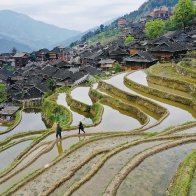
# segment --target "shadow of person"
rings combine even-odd
[[[63,153],[62,140],[58,140],[56,143],[58,154],[61,155]]]

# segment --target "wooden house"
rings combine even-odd
[[[129,55],[128,51],[125,49],[118,46],[114,48],[109,50],[109,57],[112,59],[114,59],[119,62],[122,62],[123,58]]]
[[[154,19],[158,18],[163,19],[168,19],[171,15],[172,17],[172,12],[171,11],[168,7],[164,6],[161,6],[161,7],[154,9],[153,12],[152,12],[148,15],[154,18]]]
[[[172,59],[176,59],[180,57],[179,56],[186,53],[188,49],[187,48],[186,46],[179,43],[175,41],[168,39],[164,37],[163,38],[159,38],[159,39],[154,41],[150,47],[150,50],[153,55],[160,61],[172,61]]]
[[[124,58],[123,69],[124,70],[134,70],[147,68],[156,63],[157,62],[157,58],[156,60],[149,52],[141,52],[139,53],[138,53],[126,58]]]
[[[13,58],[15,62],[15,66],[22,67],[23,67],[27,64],[29,59],[29,55],[27,53],[21,52],[16,53],[13,57]]]
[[[4,121],[10,121],[14,119],[17,112],[20,108],[21,107],[15,106],[7,106],[3,108],[0,112],[1,120]]]
[[[127,49],[128,49],[130,55],[132,55],[137,54],[137,53],[146,51],[146,47],[139,42],[137,41],[133,41],[135,42],[131,42],[131,43],[127,45]]]
[[[97,63],[99,64],[101,69],[105,71],[109,71],[107,70],[114,68],[115,64],[117,61],[112,59],[103,59]]]

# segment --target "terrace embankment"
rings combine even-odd
[[[99,83],[99,88],[110,95],[115,97],[119,97],[119,98],[127,101],[131,103],[135,104],[135,105],[140,107],[140,106],[145,108],[145,109],[150,111],[157,115],[159,119],[166,115],[167,115],[168,111],[163,107],[157,104],[152,101],[139,96],[135,95],[132,94],[121,90],[117,88],[112,85],[102,81],[102,82]]]

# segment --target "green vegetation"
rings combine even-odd
[[[134,42],[134,37],[132,35],[128,35],[125,40],[125,45],[126,45],[132,42],[133,40]]]
[[[48,124],[52,126],[55,123],[59,123],[62,127],[66,127],[67,126],[71,123],[72,119],[72,117],[71,113],[68,109],[61,105],[58,105],[56,102],[56,101],[59,91],[63,90],[61,89],[57,89],[54,94],[53,94],[49,96],[44,98],[43,100],[42,107],[42,111],[44,115],[44,117]]]
[[[176,66],[169,63],[164,63],[166,64],[157,64],[152,66],[148,69],[148,73],[153,75],[157,75],[157,76],[169,78],[175,80],[182,81],[180,82],[188,83],[192,85],[195,85],[195,79],[192,78],[188,76],[181,75],[177,72],[176,67]]]
[[[99,42],[103,45],[104,45],[118,38],[118,36],[119,36],[123,33],[118,29],[111,29],[113,30],[109,30],[105,32],[102,32],[87,40],[88,44],[93,45],[94,45]]]
[[[195,17],[196,13],[196,9],[192,1],[190,0],[179,0],[178,4],[175,7],[174,12],[174,16],[173,16],[175,21],[178,23],[182,24],[183,28],[185,29],[186,25],[187,26],[189,22],[190,21]]]
[[[191,181],[193,177],[195,171],[196,165],[196,150],[193,151],[193,152],[189,154],[187,158],[181,163],[177,171],[176,175],[173,179],[171,186],[171,188],[169,191],[169,195],[172,196],[183,196],[188,195],[191,183]]]
[[[152,39],[156,38],[164,34],[165,30],[165,22],[162,20],[158,19],[156,20],[147,22],[145,26],[145,29],[147,37],[150,37],[148,38]]]
[[[121,71],[122,69],[122,65],[118,63],[116,63],[114,67],[115,73],[117,73]]]
[[[6,101],[7,99],[6,87],[5,84],[0,83],[0,103],[2,103]]]
[[[94,104],[91,106],[91,113],[93,117],[93,119],[92,119],[94,124],[96,125],[100,123],[102,119],[103,110],[104,110],[103,106],[98,102]]]
[[[49,79],[48,82],[48,88],[52,91],[54,91],[56,87],[56,81],[53,79]]]
[[[162,35],[167,31],[170,30],[174,30],[179,26],[183,26],[184,30],[189,23],[196,15],[196,9],[192,1],[190,0],[180,0],[176,6],[174,10],[174,15],[169,19],[165,21],[159,19],[152,21],[147,22],[145,27],[146,35],[151,39],[157,38],[158,37]]]
[[[188,52],[186,56],[186,58],[184,58],[181,62],[177,64],[177,68],[178,72],[182,74],[183,75],[190,76],[188,77],[195,78],[196,80],[196,51],[190,51],[192,52]]]

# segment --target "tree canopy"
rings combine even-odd
[[[145,30],[147,37],[150,37],[148,38],[152,39],[156,38],[162,35],[163,33],[164,35],[165,29],[165,22],[162,20],[158,19],[156,20],[147,22],[145,26]]]
[[[196,10],[194,5],[192,1],[190,0],[179,0],[178,4],[175,6],[174,13],[174,20],[177,22],[182,24],[184,29],[185,29],[185,28],[190,20],[192,20],[196,14]]]
[[[4,84],[0,83],[0,103],[1,103],[7,100],[7,96],[6,87]]]
[[[128,35],[125,40],[125,43],[126,45],[130,43],[134,40],[134,37],[132,35]]]
[[[117,73],[121,71],[122,67],[122,65],[118,63],[116,63],[114,67],[115,72]]]

